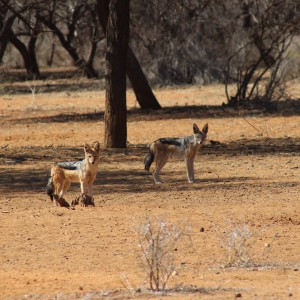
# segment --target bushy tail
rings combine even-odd
[[[53,201],[54,197],[54,189],[53,184],[52,177],[50,177],[46,186],[46,192],[49,197],[50,197],[51,201]]]
[[[152,163],[154,160],[154,153],[152,148],[150,145],[149,152],[146,156],[144,160],[145,167],[145,171],[146,170],[149,172],[150,167]]]

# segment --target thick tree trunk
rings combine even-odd
[[[127,57],[127,74],[130,81],[138,102],[142,110],[143,109],[161,109],[160,105],[152,91],[137,59],[133,52],[129,46]],[[97,0],[97,11],[99,22],[105,33],[106,31],[107,23],[109,11],[109,4],[110,0]]]
[[[105,147],[110,148],[126,148],[127,136],[126,93],[126,68],[129,32],[129,0],[111,0],[109,7],[109,14],[106,33],[107,44],[106,55],[106,96],[105,121]]]
[[[40,77],[40,73],[39,68],[36,61],[35,52],[31,48],[31,53],[28,51],[24,43],[16,37],[14,33],[10,30],[9,39],[12,44],[17,48],[21,55],[23,59],[25,67],[29,76],[33,76],[36,80]],[[35,43],[34,41],[30,48],[34,47]],[[33,57],[30,56],[32,55]]]
[[[128,50],[127,61],[127,75],[130,81],[138,102],[142,110],[143,109],[161,109],[161,107],[155,96],[152,91],[150,86],[134,53],[129,46]]]
[[[1,65],[2,61],[7,45],[8,45],[11,32],[11,28],[16,17],[14,16],[12,16],[8,18],[4,25],[1,21],[0,36],[0,63]]]

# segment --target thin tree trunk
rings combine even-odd
[[[62,31],[53,23],[49,20],[44,17],[39,15],[39,18],[41,22],[51,30],[53,31],[53,32],[58,38],[60,42],[63,47],[69,54],[73,60],[75,66],[84,71],[85,75],[89,78],[97,78],[98,76],[97,72],[94,70],[93,66],[88,64],[83,58],[79,56],[77,49],[71,44],[71,38],[66,39]]]
[[[30,38],[28,46],[28,51],[30,59],[32,73],[34,73],[36,77],[36,78],[40,78],[40,72],[36,56],[36,48],[37,34],[33,34]],[[37,28],[37,25],[36,26]]]
[[[107,41],[106,58],[106,89],[105,122],[105,147],[110,148],[126,148],[127,136],[126,93],[126,70],[127,54],[129,34],[129,0],[111,0],[109,7],[109,15],[107,25],[106,37]]]
[[[52,66],[53,62],[54,55],[56,47],[56,46],[55,42],[52,42],[50,55],[48,59],[47,60],[47,64],[48,66]]]

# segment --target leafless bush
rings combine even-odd
[[[227,219],[226,222],[225,227],[220,228],[219,226],[215,224],[215,227],[219,237],[221,244],[225,247],[227,258],[227,262],[225,267],[250,267],[256,265],[255,258],[257,258],[254,252],[254,248],[258,243],[261,238],[262,234],[262,230],[254,231],[245,223],[238,224],[231,219]],[[262,251],[260,255],[262,256],[266,254],[271,248],[271,244],[265,243]]]
[[[269,0],[267,1],[242,1],[240,8],[240,19],[243,21],[240,27],[242,39],[240,39],[231,55],[229,56],[227,74],[226,93],[229,105],[234,106],[238,106],[264,104],[268,104],[272,101],[281,100],[287,96],[285,92],[285,84],[287,71],[286,64],[288,51],[295,35],[299,33],[299,26],[295,24],[299,16],[299,5],[294,1],[283,1]],[[236,82],[236,88],[233,94],[228,93],[228,83]]]
[[[176,260],[177,247],[183,237],[187,235],[187,228],[179,228],[171,224],[164,220],[161,220],[147,216],[141,224],[135,226],[135,232],[137,235],[139,248],[140,248],[143,265],[148,277],[150,289],[153,291],[162,291],[166,289],[169,280],[171,276],[179,267]]]

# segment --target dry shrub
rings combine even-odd
[[[214,224],[222,245],[225,247],[227,258],[227,262],[224,267],[252,267],[257,265],[255,261],[258,257],[256,251],[255,253],[254,248],[258,243],[258,241],[262,239],[262,233],[263,229],[257,230],[253,230],[248,224],[244,223],[239,224],[231,219],[226,219],[225,227],[221,229],[218,225]],[[266,242],[260,256],[264,256],[268,250],[269,252],[271,244],[267,243]]]
[[[146,271],[149,282],[150,289],[153,291],[162,291],[166,289],[169,279],[173,273],[174,275],[179,266],[176,262],[177,247],[184,236],[187,236],[187,228],[179,228],[167,222],[167,221],[147,216],[142,223],[135,227],[135,232],[137,235],[139,248],[144,270]]]

